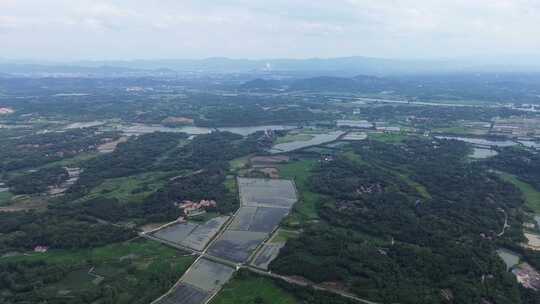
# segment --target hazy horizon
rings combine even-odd
[[[396,59],[451,59],[481,57],[540,57],[540,22],[536,16],[540,15],[540,2],[531,0],[470,0],[444,1],[406,0],[402,1],[384,0],[339,0],[333,1],[311,0],[273,1],[221,0],[209,4],[198,1],[131,1],[51,0],[46,2],[34,0],[5,0],[0,3],[0,37],[4,47],[0,49],[0,59],[48,61],[198,59],[218,57],[241,59],[295,59],[348,57],[355,56]]]

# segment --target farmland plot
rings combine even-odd
[[[271,233],[288,214],[290,209],[282,208],[273,208],[259,207],[256,212],[254,216],[251,224],[248,231],[261,232],[266,232]]]
[[[153,233],[153,236],[159,239],[199,251],[202,251],[227,221],[230,218],[227,216],[222,216],[213,218],[202,224],[198,224],[190,222],[174,224]]]
[[[293,182],[289,180],[265,179],[242,178],[238,178],[238,184],[240,191],[240,199],[243,206],[266,207],[275,207],[290,208],[293,206],[297,199],[296,191]]]
[[[267,238],[268,234],[263,232],[238,231],[232,230],[228,230],[209,248],[209,254],[239,263],[245,263],[247,260],[260,243],[261,243]]]
[[[154,304],[197,304],[204,303],[205,299],[211,295],[209,293],[198,289],[189,285],[185,284],[179,284],[175,290],[167,295],[163,298]]]
[[[153,236],[157,238],[162,239],[169,242],[179,244],[199,225],[192,223],[178,223],[167,227],[153,233]]]
[[[277,227],[283,218],[287,216],[297,199],[296,192],[293,182],[289,180],[238,178],[241,206],[232,223],[223,234],[216,241],[209,249],[208,254],[238,263],[246,263],[254,251]]]
[[[230,279],[235,270],[234,268],[212,261],[205,259],[200,259],[185,275],[182,279],[182,282],[208,292],[214,292]]]
[[[236,270],[228,266],[205,259],[199,259],[181,279],[177,287],[171,292],[157,302],[156,304],[197,304],[204,303],[211,295],[219,290],[231,277]]]
[[[262,269],[267,270],[269,265],[271,261],[275,259],[279,254],[280,249],[285,245],[285,242],[278,243],[267,243],[263,245],[254,258],[251,265]]]
[[[234,230],[245,231],[249,230],[249,226],[250,227],[254,217],[257,210],[257,207],[241,207],[237,213],[232,223],[229,227],[230,230]]]

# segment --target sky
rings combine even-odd
[[[72,60],[155,59],[225,57],[236,58],[297,58],[359,56],[390,58],[449,58],[483,56],[540,55],[540,0],[264,0],[0,0],[0,59]]]

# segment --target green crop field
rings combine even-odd
[[[532,209],[536,214],[540,214],[540,192],[533,187],[529,184],[520,180],[515,176],[510,174],[504,173],[500,173],[500,176],[505,180],[513,184],[521,190],[523,194],[526,201],[528,207]]]
[[[300,133],[301,134],[289,134],[283,137],[278,137],[275,143],[278,144],[291,142],[300,141],[308,141],[314,138],[314,136],[313,135]]]
[[[240,272],[228,283],[223,288],[217,296],[213,299],[212,304],[251,304],[255,303],[266,304],[294,304],[299,302],[293,297],[274,283],[271,279]]]
[[[149,195],[151,194],[161,187],[166,182],[163,178],[164,174],[160,172],[151,172],[147,173],[125,177],[108,179],[95,188],[87,195],[80,200],[87,200],[95,198],[99,196],[107,198],[114,198],[124,202],[140,202]]]
[[[7,205],[13,196],[9,191],[5,192],[0,192],[0,206]]]
[[[303,160],[301,161],[293,162],[279,167],[281,178],[294,180],[299,194],[299,201],[295,206],[293,216],[292,214],[293,221],[301,221],[318,219],[318,207],[321,196],[308,190],[308,179],[311,173],[311,170],[316,166],[317,162],[313,160]]]

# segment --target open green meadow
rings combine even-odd
[[[0,206],[7,205],[10,201],[13,196],[13,194],[8,191],[6,192],[0,192]]]
[[[211,304],[251,304],[255,303],[260,304],[294,304],[299,302],[294,297],[281,288],[271,279],[242,272],[238,272],[232,280],[227,283],[216,297],[212,300]]]
[[[526,201],[527,206],[533,210],[536,214],[540,214],[540,192],[538,191],[528,183],[522,181],[515,176],[510,174],[500,172],[500,175],[504,180],[513,184],[520,189],[523,194]]]
[[[318,219],[318,208],[321,197],[319,194],[309,191],[308,180],[312,170],[314,169],[318,162],[314,160],[302,160],[300,161],[292,162],[279,167],[280,174],[280,178],[294,180],[299,193],[299,202],[294,206],[294,211],[289,222],[299,221],[314,220]]]
[[[277,138],[276,142],[275,143],[277,144],[293,142],[298,141],[308,141],[314,138],[314,136],[309,134],[301,133],[290,133],[285,136]]]
[[[143,201],[144,199],[164,185],[166,181],[164,177],[166,174],[159,172],[148,172],[148,173],[118,178],[107,179],[98,186],[91,190],[89,194],[80,199],[83,200],[89,200],[98,197],[111,198],[115,198],[122,202],[131,202],[138,203]]]

